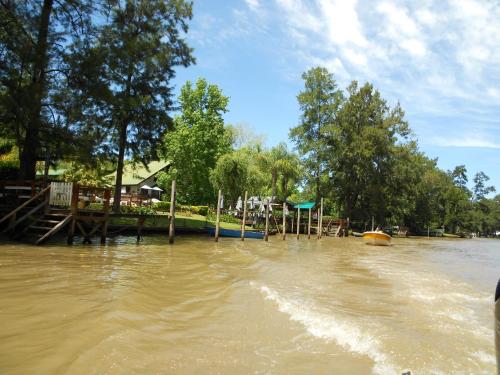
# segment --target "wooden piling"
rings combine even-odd
[[[145,219],[146,218],[138,218],[137,223],[137,243],[139,243],[142,239],[142,235]]]
[[[308,239],[310,239],[311,235],[311,208],[309,208],[308,217]]]
[[[264,240],[267,241],[268,241],[269,220],[269,199],[266,200],[265,218],[265,229]]]
[[[172,188],[170,192],[170,220],[168,228],[168,243],[172,244],[174,243],[175,235],[175,197],[176,193],[175,188],[175,180],[172,180]]]
[[[297,217],[297,239],[299,239],[300,227],[300,206],[298,206]]]
[[[71,204],[71,208],[70,208],[72,216],[72,219],[69,227],[67,241],[68,245],[69,245],[73,244],[74,240],[74,234],[75,234],[78,204],[79,189],[79,185],[75,183],[73,183],[72,189]]]
[[[321,238],[320,237],[320,209],[318,208],[316,209],[317,223],[317,239]]]
[[[107,233],[109,217],[110,199],[111,193],[110,189],[106,189],[104,193],[104,208],[103,206],[104,213],[104,217],[102,225],[101,236],[101,241],[100,239],[101,244],[105,244],[106,242]]]
[[[245,191],[243,205],[243,216],[241,230],[241,241],[244,241],[245,231],[246,218],[247,202],[247,191]]]
[[[282,239],[285,240],[286,238],[286,213],[285,215],[286,207],[286,202],[284,202],[283,205],[283,224],[282,231],[283,229]]]
[[[318,238],[322,238],[323,230],[323,204],[324,200],[325,199],[321,198],[320,205],[320,237]]]
[[[218,194],[217,206],[216,219],[215,239],[215,242],[219,242],[218,241],[220,226],[220,214],[221,206],[220,208],[221,203],[221,199],[222,193],[221,189],[219,189]]]

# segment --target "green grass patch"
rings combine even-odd
[[[215,221],[209,220],[204,216],[195,214],[185,215],[180,214],[175,216],[175,225],[177,228],[198,229],[202,229],[206,227],[215,227]],[[169,223],[167,215],[157,215],[153,218],[147,218],[144,223],[144,227],[161,227],[168,228]],[[125,225],[136,226],[138,218],[114,217],[110,219],[109,225]],[[220,222],[221,228],[239,230],[242,225],[235,223]],[[252,228],[246,225],[246,230],[252,230]]]

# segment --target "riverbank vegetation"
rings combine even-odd
[[[425,233],[429,229],[442,229],[451,233],[475,232],[487,235],[500,230],[500,196],[491,197],[495,190],[488,183],[488,176],[481,171],[470,177],[464,164],[447,171],[439,169],[437,159],[430,159],[419,150],[418,143],[400,104],[390,105],[372,84],[353,81],[345,88],[340,87],[332,73],[319,66],[303,72],[303,88],[297,95],[301,116],[297,124],[290,124],[289,145],[283,142],[268,148],[262,136],[253,134],[248,128],[225,123],[224,114],[230,109],[230,100],[217,85],[203,78],[183,84],[178,98],[174,98],[172,82],[177,67],[187,67],[195,63],[194,53],[185,40],[193,5],[186,1],[148,1],[31,0],[23,2],[7,1],[0,5],[0,138],[0,179],[35,179],[37,170],[46,172],[49,165],[65,169],[59,178],[94,186],[115,185],[114,210],[119,210],[123,167],[128,163],[145,163],[159,158],[171,162],[168,171],[159,173],[156,182],[168,198],[171,180],[177,179],[177,201],[184,206],[214,206],[218,188],[224,191],[226,207],[233,206],[245,190],[252,196],[272,197],[277,201],[325,200],[325,214],[347,218],[361,229],[374,218],[377,224],[408,227],[412,233]],[[108,176],[116,170],[116,179],[112,182]]]

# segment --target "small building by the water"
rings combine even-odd
[[[136,194],[140,192],[141,187],[146,185],[151,186],[155,186],[158,173],[163,171],[167,171],[171,163],[167,161],[152,161],[146,167],[141,163],[129,163],[124,166],[122,178],[122,186],[121,190],[122,194]],[[109,175],[114,184],[116,178],[116,171]]]

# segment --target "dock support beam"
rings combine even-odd
[[[312,238],[311,237],[311,208],[309,208],[308,215],[308,239]]]
[[[101,244],[105,244],[106,242],[107,233],[109,216],[110,200],[111,191],[107,189],[104,193],[104,218],[101,229],[101,238],[100,240]]]
[[[216,219],[215,238],[215,242],[218,242],[220,226],[220,220],[221,200],[222,192],[220,188],[218,192],[217,206]]]
[[[246,201],[247,203],[247,191],[245,191],[243,205],[243,215],[241,229],[241,241],[244,241],[245,233],[246,215],[247,206]]]
[[[297,216],[297,239],[299,239],[300,227],[300,207],[298,207]]]
[[[319,238],[322,238],[323,230],[323,202],[324,202],[323,198],[321,198],[320,207],[320,216],[319,221],[320,219],[320,227]]]
[[[282,227],[283,232],[282,239],[285,240],[286,238],[286,206],[286,202],[284,202],[283,205],[283,229]]]
[[[265,218],[265,229],[264,240],[267,241],[268,241],[269,222],[269,199],[266,200]]]
[[[176,180],[172,180],[171,190],[170,211],[169,232],[169,244],[173,244],[174,243],[175,233],[175,215],[176,193]]]

